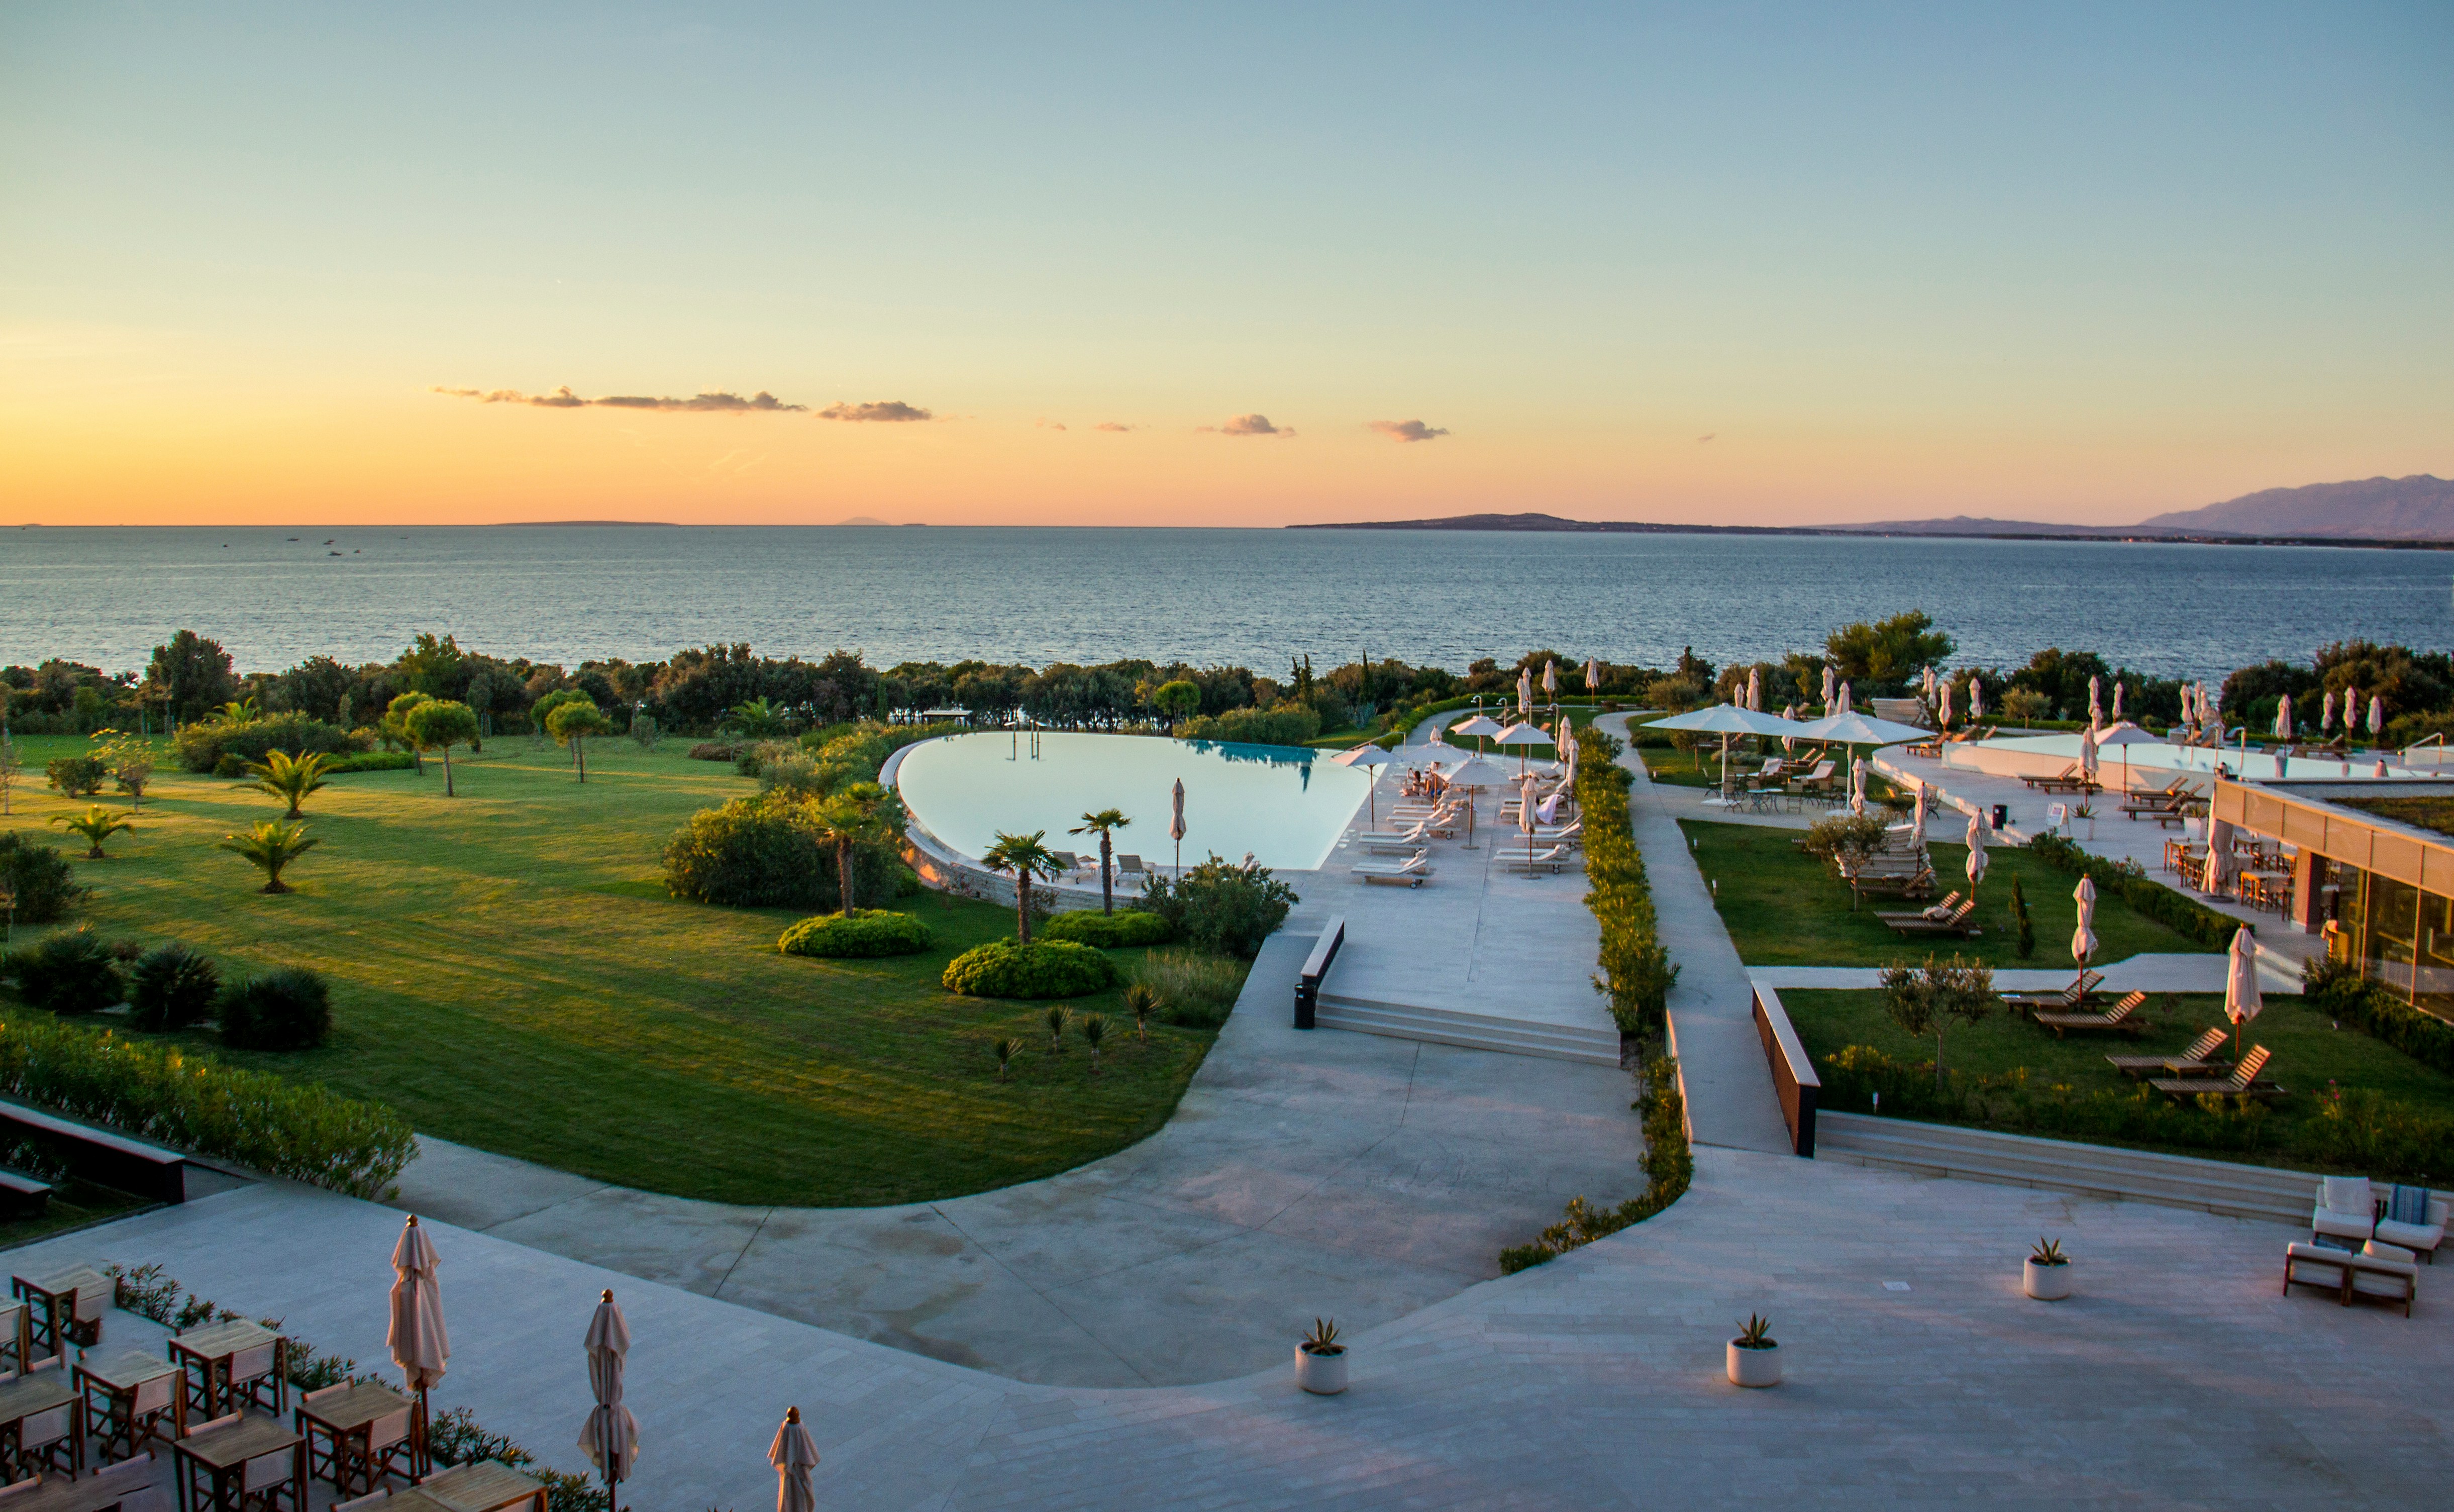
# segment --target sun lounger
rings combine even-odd
[[[2088,971],[2082,974],[2071,986],[2052,994],[2029,994],[2004,993],[2000,995],[2005,1005],[2022,1012],[2036,1009],[2050,1011],[2073,1011],[2083,1005],[2086,995],[2094,991],[2104,980],[2102,973]]]
[[[1930,868],[1921,867],[1913,871],[1861,874],[1851,879],[1852,895],[1861,901],[1870,897],[1913,899],[1930,896],[1937,877]]]
[[[1139,855],[1120,853],[1114,857],[1119,879],[1128,878],[1146,881],[1150,875]]]
[[[2217,1058],[2228,1036],[2221,1026],[2205,1029],[2184,1051],[2158,1056],[2107,1056],[2104,1059],[2126,1076],[2136,1077],[2161,1072],[2169,1078],[2209,1077],[2223,1069]]]
[[[1818,762],[1805,776],[1791,779],[1787,785],[1788,791],[1800,793],[1827,793],[1832,785],[1838,764],[1830,759]]]
[[[1385,830],[1368,830],[1358,832],[1354,838],[1366,842],[1382,842],[1398,841],[1420,843],[1429,837],[1425,824],[1417,823]]]
[[[1883,917],[1882,922],[1899,934],[1911,937],[1923,936],[1967,937],[1980,932],[1971,920],[1976,906],[1974,898],[1962,900],[1949,915],[1940,919],[1928,918],[1921,914]]]
[[[1878,912],[1876,916],[1879,919],[1888,920],[1895,917],[1941,919],[1949,917],[1962,900],[1961,892],[1954,890],[1939,902],[1926,909],[1918,911],[1893,911]]]
[[[2037,1012],[2030,1017],[2037,1025],[2053,1030],[2057,1038],[2063,1038],[2071,1030],[2102,1030],[2136,1035],[2151,1027],[2144,1018],[2137,1016],[2138,1009],[2145,1002],[2147,995],[2142,991],[2134,991],[2102,1014]]]
[[[1418,887],[1434,873],[1425,857],[1419,854],[1401,861],[1370,861],[1358,863],[1350,868],[1350,873],[1369,884],[1397,885]]]
[[[1506,870],[1530,874],[1538,872],[1560,873],[1569,865],[1567,847],[1555,845],[1546,850],[1513,849],[1503,854],[1503,864]]]
[[[2151,1088],[2178,1099],[2208,1094],[2260,1097],[2281,1097],[2286,1095],[2284,1089],[2271,1084],[2261,1085],[2259,1077],[2271,1058],[2271,1054],[2264,1046],[2256,1046],[2238,1063],[2228,1078],[2151,1079],[2148,1083]]]
[[[1428,841],[1420,838],[1409,839],[1401,837],[1371,837],[1363,838],[1362,849],[1368,854],[1376,856],[1419,856],[1424,854]]]
[[[2030,788],[2052,793],[2101,792],[2101,784],[2086,776],[2077,762],[2071,762],[2062,773],[2049,776],[2027,776],[2022,779]]]

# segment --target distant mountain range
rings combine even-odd
[[[2423,474],[2263,491],[2203,508],[2162,514],[2131,526],[2089,526],[1965,516],[1798,527],[1756,527],[1615,521],[1579,521],[1543,514],[1482,514],[1441,518],[1293,527],[1298,529],[1371,529],[1820,534],[1853,534],[2071,538],[2303,541],[2454,542],[2454,482]]]

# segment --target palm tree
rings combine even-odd
[[[226,702],[210,718],[214,722],[234,725],[251,723],[259,717],[258,700],[251,696],[241,700]]]
[[[781,712],[775,709],[769,699],[762,696],[733,706],[727,713],[727,723],[741,735],[753,740],[764,739],[785,733],[786,721]]]
[[[890,840],[903,833],[900,801],[873,781],[851,784],[825,799],[813,804],[809,811],[811,824],[819,841],[835,846],[838,870],[840,913],[848,918],[855,913],[855,850],[857,845]]]
[[[299,820],[304,798],[323,788],[332,759],[322,753],[297,757],[277,750],[269,752],[262,762],[248,763],[246,772],[256,778],[256,789],[288,800],[286,819]]]
[[[53,821],[86,839],[90,844],[87,859],[106,858],[102,844],[115,833],[134,831],[124,813],[96,804],[89,807],[82,815],[58,816]]]
[[[219,848],[243,856],[265,872],[269,881],[262,891],[267,894],[284,894],[292,891],[280,880],[281,870],[320,841],[304,836],[305,825],[268,820],[258,823],[246,836],[229,835]]]
[[[1103,913],[1113,914],[1113,882],[1111,874],[1113,831],[1128,826],[1132,821],[1117,809],[1109,808],[1100,811],[1084,813],[1081,823],[1068,832],[1075,835],[1098,834],[1100,849],[1100,870],[1102,886]]]
[[[1030,944],[1031,891],[1034,878],[1053,878],[1060,870],[1053,855],[1042,845],[1045,830],[1022,836],[997,832],[994,843],[979,858],[994,871],[1009,872],[1016,877],[1017,936],[1020,943]]]

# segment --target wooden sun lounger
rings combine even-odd
[[[1911,937],[1931,935],[1965,937],[1981,932],[1971,920],[1976,906],[1974,899],[1965,899],[1943,919],[1931,919],[1921,914],[1883,917],[1882,922],[1899,934]]]
[[[1869,876],[1861,875],[1851,880],[1852,895],[1861,901],[1870,897],[1912,899],[1931,896],[1936,877],[1932,870],[1921,868],[1912,873]]]
[[[2077,978],[2072,986],[2051,994],[2034,994],[2003,993],[1999,996],[2006,1005],[2021,1012],[2036,1009],[2050,1011],[2067,1011],[2077,1009],[2082,1005],[2087,996],[2103,982],[2103,974],[2089,970]]]
[[[2224,1028],[2209,1027],[2183,1051],[2158,1056],[2106,1056],[2105,1059],[2123,1074],[2134,1078],[2160,1071],[2169,1078],[2207,1078],[2222,1071],[2222,1061],[2217,1057],[2227,1038]]]
[[[2034,1023],[2053,1031],[2059,1039],[2072,1030],[2102,1030],[2134,1035],[2144,1032],[2151,1025],[2136,1012],[2146,1001],[2145,991],[2133,991],[2102,1014],[2085,1014],[2036,1012],[2031,1017]]]
[[[2072,762],[2062,773],[2049,776],[2028,776],[2022,779],[2030,788],[2051,793],[2097,792],[2102,790],[2102,784],[2085,776],[2077,762]]]
[[[2254,1046],[2226,1079],[2152,1079],[2147,1082],[2151,1088],[2177,1099],[2187,1099],[2207,1094],[2276,1098],[2287,1095],[2284,1089],[2270,1083],[2262,1084],[2259,1078],[2271,1058],[2271,1054],[2264,1046]]]
[[[1931,906],[1933,910],[1940,910],[1946,916],[1962,902],[1962,893],[1955,889],[1938,903]],[[1880,919],[1888,920],[1895,917],[1915,918],[1925,917],[1931,910],[1912,911],[1879,911],[1875,916]]]

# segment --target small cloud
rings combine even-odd
[[[1036,428],[1048,429],[1062,432],[1069,428],[1064,424],[1042,417],[1034,422]]]
[[[632,410],[686,413],[785,413],[805,411],[807,406],[784,403],[764,391],[748,397],[723,391],[700,393],[688,398],[620,395],[589,398],[578,395],[566,385],[548,394],[530,394],[511,390],[487,391],[435,387],[430,391],[444,395],[467,398],[489,404],[505,403],[556,409],[604,407]]]
[[[1096,431],[1110,433],[1124,433],[1138,429],[1136,426],[1115,422],[1101,422],[1094,427]]]
[[[1221,426],[1197,428],[1201,432],[1241,436],[1272,435],[1292,437],[1297,433],[1293,429],[1276,426],[1266,416],[1256,413],[1234,417]]]
[[[1418,418],[1401,421],[1378,420],[1369,422],[1366,428],[1402,443],[1428,441],[1451,433],[1444,428],[1431,427]]]
[[[1708,433],[1699,437],[1699,444],[1713,442],[1716,438],[1717,433]]]
[[[858,403],[838,402],[818,412],[820,417],[839,421],[873,422],[916,422],[934,419],[933,412],[897,400]]]

